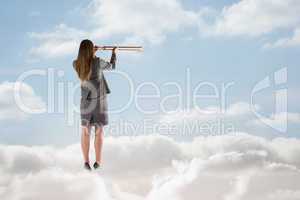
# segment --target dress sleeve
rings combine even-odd
[[[115,69],[116,63],[116,54],[114,53],[112,53],[111,57],[110,62],[108,62],[100,58],[99,59],[99,64],[101,69],[104,70],[111,70]]]
[[[99,64],[101,69],[103,70],[107,70],[112,69],[112,67],[111,63],[108,62],[103,59],[99,58]]]

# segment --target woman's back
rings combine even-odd
[[[107,92],[107,89],[104,76],[102,70],[101,72],[100,59],[99,57],[94,57],[91,63],[91,67],[90,70],[91,70],[90,74],[89,79],[82,82],[81,85],[81,97],[85,99],[94,98],[98,98],[102,96],[105,96]],[[75,69],[75,62],[77,61],[73,61],[73,66]]]

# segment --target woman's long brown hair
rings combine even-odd
[[[91,63],[93,58],[94,52],[94,46],[93,42],[87,39],[81,41],[77,58],[75,65],[75,68],[80,79],[82,81],[88,80],[90,76],[91,72]]]

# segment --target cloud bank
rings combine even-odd
[[[188,142],[178,142],[169,138],[158,135],[131,137],[106,137],[104,149],[104,167],[98,172],[89,173],[82,170],[80,146],[76,144],[62,148],[57,148],[46,146],[31,146],[33,147],[0,145],[0,198],[4,200],[16,200],[55,199],[62,200],[67,198],[76,199],[131,199],[135,200],[146,199],[150,200],[169,199],[181,200],[185,199],[234,200],[238,199],[253,200],[296,200],[300,198],[300,156],[300,139],[278,138],[270,140],[242,133],[232,135],[198,137]]]
[[[45,103],[35,92],[31,86],[25,83],[13,82],[2,82],[4,83],[0,83],[0,120],[11,120],[9,119],[17,120],[21,120],[26,119],[29,115],[22,111],[21,106],[26,107],[26,109],[33,110],[38,110],[45,109]],[[15,94],[19,94],[20,96],[20,101],[22,105],[17,104],[15,100]],[[15,87],[20,89],[16,93]]]

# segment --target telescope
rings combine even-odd
[[[143,47],[141,46],[96,46],[94,47],[98,50],[114,50],[112,49],[117,48],[118,51],[132,51],[141,52],[143,51]]]

